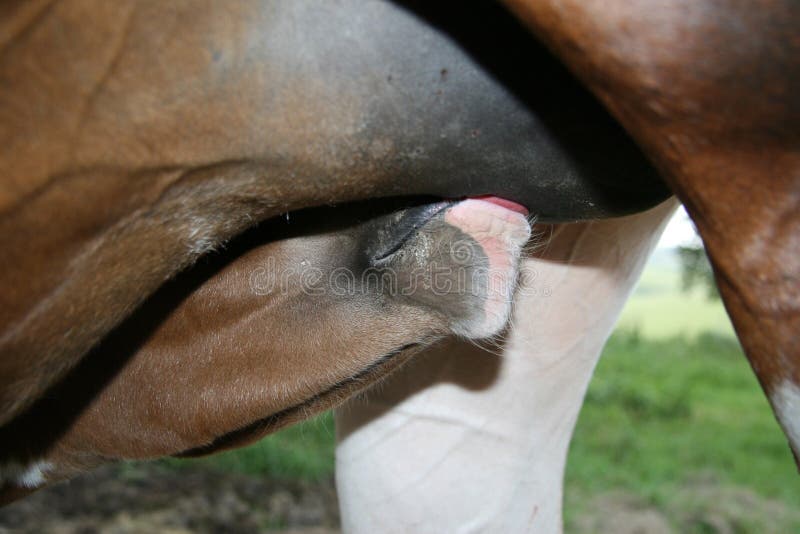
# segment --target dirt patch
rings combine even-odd
[[[671,493],[667,501],[657,506],[639,496],[619,491],[612,491],[591,497],[580,503],[581,511],[573,517],[568,525],[567,531],[576,534],[603,532],[612,532],[616,534],[662,534],[685,533],[723,534],[755,533],[764,534],[782,534],[786,532],[797,532],[800,525],[800,511],[780,501],[765,498],[745,488],[724,485],[716,481],[695,480]]]
[[[587,512],[579,516],[570,530],[576,533],[589,533],[606,532],[618,534],[672,534],[673,530],[667,518],[658,510],[648,506],[635,496],[622,493],[609,493],[595,498],[590,501]]]
[[[179,470],[169,469],[157,464],[132,464],[101,469],[70,482],[49,488],[0,510],[0,534],[117,534],[258,533],[279,531],[291,534],[331,534],[340,532],[336,494],[332,479],[316,482],[284,481],[220,471],[191,465]],[[750,532],[777,534],[800,531],[800,510],[778,501],[763,498],[746,489],[726,486],[718,481],[698,479],[675,491],[666,502],[658,506],[639,496],[619,491],[610,491],[578,501],[580,510],[568,521],[567,532],[574,534],[608,532],[619,534],[666,534],[680,532],[731,534]]]
[[[157,532],[168,534],[203,533],[258,533],[278,530],[295,534],[329,534],[340,532],[336,495],[332,480],[316,482],[266,480],[258,477],[193,468],[174,470],[164,468],[156,464],[137,464],[103,468],[75,480],[46,489],[0,510],[0,533],[61,534],[150,534]]]

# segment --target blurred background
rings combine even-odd
[[[800,481],[789,448],[735,339],[732,328],[711,282],[710,269],[688,216],[681,210],[674,216],[606,348],[590,386],[570,450],[566,476],[565,521],[566,532],[663,533],[777,533],[800,532]],[[259,532],[279,531],[305,534],[339,532],[333,476],[334,429],[330,413],[268,437],[250,448],[198,460],[170,460],[154,463],[134,463],[103,469],[0,510],[0,532],[113,533]]]

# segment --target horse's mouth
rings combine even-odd
[[[369,252],[370,261],[372,265],[380,264],[403,247],[415,233],[419,231],[436,216],[458,204],[461,200],[451,199],[410,207],[401,211],[396,218],[390,220],[380,235],[378,242]],[[484,195],[470,198],[490,203],[510,211],[515,212],[527,217],[529,212],[524,206],[513,201],[491,195]]]

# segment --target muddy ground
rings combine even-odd
[[[89,475],[44,490],[0,510],[0,534],[90,534],[94,533],[115,534],[255,533],[279,530],[296,534],[328,534],[339,532],[337,502],[332,479],[316,483],[297,481],[272,481],[257,477],[199,469],[170,470],[155,464],[138,464],[134,466],[99,469]]]
[[[158,464],[133,464],[100,469],[75,480],[46,489],[0,510],[0,534],[117,534],[258,533],[279,531],[292,534],[330,534],[340,532],[336,495],[332,479],[316,482],[270,480],[266,478],[218,471],[198,466],[188,466],[179,470],[169,469]],[[622,534],[716,533],[721,534],[793,532],[800,523],[800,513],[795,507],[759,497],[748,490],[725,487],[711,481],[699,482],[676,493],[674,505],[658,508],[638,497],[613,491],[582,500],[581,510],[572,516],[566,531],[576,534],[607,532]]]

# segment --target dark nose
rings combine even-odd
[[[409,238],[435,216],[453,204],[455,201],[442,201],[429,204],[425,204],[405,209],[396,219],[388,224],[374,252],[371,256],[373,261],[379,261],[386,258],[400,249]]]

